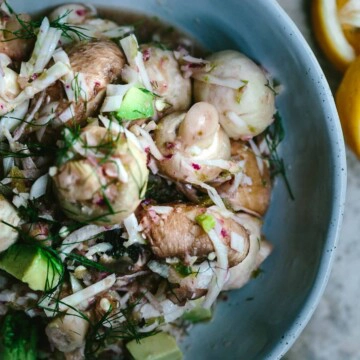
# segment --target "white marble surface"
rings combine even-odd
[[[346,210],[339,244],[331,276],[323,297],[314,315],[300,337],[285,357],[286,360],[360,360],[360,282],[359,278],[360,270],[360,162],[348,149],[347,153],[348,169],[348,184]],[[333,90],[337,87],[340,77],[322,55],[313,38],[310,26],[309,14],[310,0],[278,0],[298,26],[314,51],[322,66]]]

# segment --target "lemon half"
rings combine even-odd
[[[348,68],[336,93],[336,103],[345,139],[350,148],[354,151],[356,155],[360,158],[360,57],[358,57]]]
[[[352,42],[355,43],[359,40],[360,34],[358,31],[357,24],[360,23],[359,19],[360,9],[360,0],[313,0],[312,5],[312,22],[315,35],[322,49],[331,62],[341,71],[345,71],[351,62],[355,60],[357,54]]]

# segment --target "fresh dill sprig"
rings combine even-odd
[[[50,145],[38,143],[39,142],[27,142],[25,146],[22,147],[17,150],[12,150],[9,145],[4,142],[0,142],[0,157],[6,158],[7,157],[19,158],[19,159],[23,158],[34,157],[40,157],[49,155],[55,148]]]
[[[87,40],[91,40],[93,38],[83,32],[87,30],[86,29],[80,26],[71,25],[67,23],[62,22],[63,19],[69,15],[72,11],[73,10],[69,10],[66,12],[61,16],[54,20],[50,22],[50,27],[53,27],[58,29],[62,31],[62,36],[69,39],[73,40],[75,36],[76,37],[77,37],[79,41]]]
[[[75,261],[81,265],[87,268],[90,268],[103,272],[111,273],[114,272],[105,266],[97,262],[91,260],[81,255],[73,253],[66,253],[67,258]]]
[[[143,297],[143,295],[138,299],[131,303],[125,308],[123,308],[114,313],[112,307],[100,318],[98,322],[94,323],[91,327],[86,339],[85,352],[86,359],[95,359],[98,351],[105,347],[108,341],[124,340],[129,341],[134,340],[139,341],[144,338],[155,334],[159,331],[155,330],[146,333],[138,331],[144,321],[136,319],[133,315],[133,310],[139,303]],[[116,326],[112,324],[117,323]]]
[[[278,147],[283,140],[285,136],[285,132],[282,123],[281,115],[277,112],[275,115],[275,119],[273,124],[265,130],[265,140],[270,152],[268,159],[270,164],[271,170],[271,175],[273,178],[278,175],[282,177],[284,181],[290,197],[293,201],[295,199],[290,183],[287,176],[286,170],[286,166],[283,158],[280,157],[278,153]]]
[[[268,78],[266,85],[265,83],[265,87],[269,88],[273,93],[275,97],[276,95],[277,97],[278,93],[275,89],[275,86],[273,82],[271,82]]]
[[[57,151],[56,162],[58,166],[62,165],[66,162],[73,158],[74,154],[72,153],[72,149],[73,147],[80,138],[81,132],[81,128],[78,124],[71,127],[65,127],[62,132],[62,143],[60,147]]]
[[[76,73],[76,74],[71,82],[71,89],[74,93],[75,101],[77,104],[81,97],[84,101],[85,107],[85,111],[86,113],[87,101],[87,95],[85,91],[81,86],[79,79],[79,73]]]

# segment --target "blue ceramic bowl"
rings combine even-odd
[[[119,0],[93,0],[94,5],[119,7],[143,12],[166,20],[191,34],[210,50],[238,49],[264,66],[284,87],[284,91],[277,99],[277,105],[284,121],[286,137],[281,146],[281,154],[289,167],[288,176],[296,199],[292,202],[281,178],[277,180],[274,187],[271,207],[266,217],[264,232],[276,248],[263,266],[264,274],[240,290],[229,293],[228,300],[221,302],[211,323],[195,326],[182,346],[186,359],[193,360],[208,359],[277,359],[284,355],[309,320],[322,294],[327,281],[339,231],[344,203],[346,176],[346,166],[342,134],[332,96],[323,74],[314,56],[297,28],[274,0]],[[20,11],[37,12],[47,7],[70,1],[58,0],[26,1],[12,0],[14,7]]]

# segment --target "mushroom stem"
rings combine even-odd
[[[203,148],[209,147],[212,143],[219,129],[219,116],[215,107],[207,102],[200,102],[193,105],[187,113],[179,128],[179,135],[181,138],[185,147],[196,146]]]

